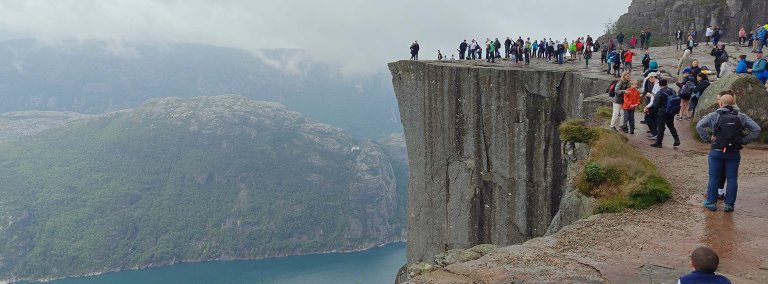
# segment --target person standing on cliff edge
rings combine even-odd
[[[414,60],[418,60],[419,45],[417,41],[413,41],[415,42],[410,46],[411,58],[409,59]]]
[[[719,109],[703,117],[696,125],[697,132],[703,141],[711,144],[711,149],[708,155],[709,171],[709,179],[706,199],[703,203],[704,207],[711,211],[717,211],[717,190],[718,184],[724,174],[727,181],[724,205],[724,212],[732,212],[734,209],[738,186],[737,182],[738,170],[740,162],[742,145],[749,143],[760,135],[761,130],[759,125],[747,115],[734,109],[735,100],[733,95],[721,95],[718,101]],[[744,131],[749,133],[745,136],[741,136]]]

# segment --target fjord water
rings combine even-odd
[[[365,251],[348,253],[335,253],[246,261],[218,261],[199,263],[187,263],[155,268],[117,272],[96,276],[69,278],[48,282],[56,284],[94,284],[99,283],[122,284],[148,283],[225,284],[256,283],[277,283],[281,284],[296,283],[328,284],[359,283],[366,284],[393,283],[398,270],[405,262],[405,243],[397,243]]]

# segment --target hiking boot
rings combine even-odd
[[[709,210],[712,211],[717,211],[717,208],[716,203],[709,203],[705,200],[703,203],[703,206]]]
[[[619,131],[615,128],[617,127],[611,127],[611,130],[618,132]]]
[[[734,210],[734,206],[732,205],[725,204],[724,207],[724,211],[727,212],[733,212]]]
[[[662,144],[658,143],[655,143],[650,145],[652,147],[658,148],[662,148]]]
[[[672,145],[676,147],[680,145],[681,144],[679,140],[675,140],[674,144]]]

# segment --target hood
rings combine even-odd
[[[719,108],[715,111],[719,114],[722,114],[729,113],[731,110],[728,108],[722,107],[724,108]],[[739,113],[739,109],[737,105],[733,105],[735,106],[731,106],[734,112],[738,114]]]

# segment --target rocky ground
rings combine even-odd
[[[411,283],[676,283],[677,278],[690,270],[688,257],[693,249],[702,245],[710,246],[720,254],[720,273],[727,274],[734,283],[768,283],[768,215],[768,192],[764,189],[768,180],[768,146],[750,146],[743,151],[739,180],[739,192],[735,213],[724,213],[720,202],[720,211],[710,212],[701,205],[707,184],[707,145],[694,141],[689,125],[686,121],[676,121],[677,129],[681,134],[682,146],[673,148],[671,136],[666,141],[663,149],[648,147],[653,142],[645,138],[645,125],[640,124],[637,135],[628,135],[629,142],[655,163],[674,188],[673,198],[665,203],[646,210],[628,210],[623,213],[595,215],[577,222],[550,236],[531,240],[523,244],[498,249],[476,260],[450,265],[444,269],[411,279]],[[678,51],[673,47],[651,48],[652,57],[660,62],[662,72],[676,75]],[[700,59],[703,65],[714,66],[707,46],[701,46],[695,50],[694,57]],[[559,67],[542,67],[583,69],[587,73],[603,77],[598,67],[585,68],[582,64],[574,63]],[[730,46],[729,54],[734,57],[742,53],[754,57],[745,47],[742,52]],[[541,60],[531,64],[549,64]]]

